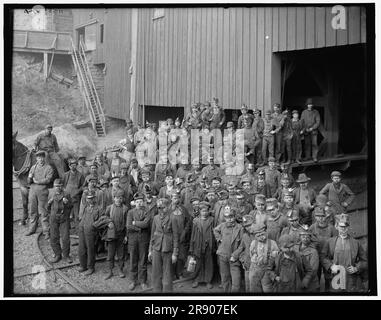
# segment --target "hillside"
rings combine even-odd
[[[56,55],[53,60],[52,71],[74,80],[74,84],[68,87],[49,78],[46,83],[43,78],[42,67],[42,54],[32,54],[14,53],[13,57],[12,74],[12,117],[13,131],[18,130],[20,138],[35,134],[43,129],[48,122],[55,126],[59,126],[66,123],[72,123],[79,120],[88,120],[88,116],[84,109],[81,94],[78,88],[76,79],[75,79],[70,56],[64,56]]]

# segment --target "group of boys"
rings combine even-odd
[[[148,286],[147,265],[152,262],[151,283],[155,292],[173,291],[173,280],[187,275],[187,261],[191,256],[197,263],[192,275],[194,289],[204,282],[210,290],[217,275],[220,279],[220,285],[225,292],[316,292],[320,290],[320,275],[324,274],[325,290],[332,290],[331,281],[342,265],[346,271],[346,291],[357,291],[367,267],[367,259],[363,248],[358,241],[348,234],[349,219],[346,211],[355,197],[347,185],[341,183],[341,174],[337,171],[332,172],[331,181],[318,194],[309,186],[310,178],[301,173],[295,182],[291,173],[278,171],[275,157],[268,157],[268,165],[257,170],[252,163],[248,163],[244,173],[234,179],[225,179],[225,172],[210,159],[208,166],[182,164],[177,167],[162,159],[155,167],[149,166],[140,168],[135,158],[127,164],[115,151],[111,160],[99,154],[89,168],[83,155],[69,160],[70,169],[63,178],[54,181],[54,191],[49,197],[47,210],[50,215],[50,241],[54,253],[53,264],[64,258],[70,262],[70,226],[79,234],[79,249],[80,271],[89,276],[95,272],[95,259],[98,245],[104,241],[107,245],[108,270],[105,279],[113,277],[114,261],[118,262],[119,277],[125,277],[124,266],[129,254],[129,290],[134,290],[139,283],[144,291]]]

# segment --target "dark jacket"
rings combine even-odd
[[[153,252],[151,251],[154,250],[161,252],[173,252],[174,256],[178,254],[179,240],[178,236],[178,232],[176,224],[170,214],[168,212],[163,218],[159,212],[153,219],[151,231],[151,237],[150,241],[149,252]]]
[[[67,220],[69,218],[72,206],[72,201],[69,193],[63,191],[59,194],[53,193],[49,198],[47,206],[47,210],[50,215],[55,217],[55,219],[57,219],[62,222]],[[65,197],[68,201],[67,205],[63,203],[63,198]]]
[[[201,224],[201,218],[196,218],[193,220],[193,224],[191,236],[189,252],[193,254],[194,256],[199,258],[207,252],[214,253],[215,245],[215,241],[213,231],[213,217],[208,217],[205,221],[207,224],[206,232],[204,234]]]
[[[149,228],[151,225],[151,221],[152,217],[150,211],[149,211],[144,207],[143,207],[139,209],[135,208],[128,211],[127,216],[127,221],[126,225],[127,229],[127,235],[134,234],[137,232],[149,232]],[[133,226],[133,221],[135,221],[135,223]]]
[[[349,236],[348,237],[350,242],[351,254],[351,261],[352,261],[351,265],[356,267],[359,272],[366,270],[368,265],[367,262],[367,258],[366,253],[359,241]],[[325,243],[321,253],[321,259],[324,267],[328,272],[333,263],[334,253],[337,241],[340,236],[336,236],[329,239]]]
[[[63,186],[66,191],[70,194],[73,202],[79,202],[81,198],[81,196],[83,189],[83,185],[85,181],[85,178],[77,169],[74,173],[70,170],[64,173],[63,182]],[[73,177],[71,181],[71,184],[68,184],[69,180],[72,175]]]
[[[214,235],[216,239],[218,245],[218,249],[216,254],[226,258],[230,259],[231,256],[238,256],[237,249],[238,251],[242,240],[243,230],[242,224],[235,223],[234,227],[232,227],[232,236],[230,242],[226,237],[227,232],[229,232],[227,222],[224,222],[214,228]]]
[[[312,268],[306,258],[298,252],[294,251],[291,257],[291,261],[296,264],[295,270],[296,274],[291,274],[293,271],[293,269],[288,269],[282,266],[282,262],[286,257],[282,251],[275,259],[275,275],[281,277],[280,282],[278,285],[278,292],[290,292],[289,289],[291,287],[289,281],[295,277],[296,282],[291,285],[296,289],[296,293],[302,291],[302,283],[306,287],[308,287],[312,278],[313,274]],[[287,291],[283,290],[286,289]]]

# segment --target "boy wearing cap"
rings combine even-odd
[[[245,196],[242,192],[238,192],[236,196],[237,203],[236,201],[237,213],[236,218],[238,223],[241,223],[242,221],[243,216],[248,215],[253,209],[252,205],[246,200]]]
[[[122,199],[123,204],[130,208],[130,202],[131,202],[133,198],[133,194],[120,186],[120,177],[116,175],[111,178],[111,181],[109,189],[107,191],[111,199],[114,199],[116,193],[121,191],[123,194],[123,201]]]
[[[301,122],[299,119],[299,113],[297,110],[293,110],[292,113],[291,127],[293,132],[291,144],[292,154],[292,162],[296,162],[295,161],[299,164],[301,164],[301,160],[300,162],[302,151],[301,136],[302,126]]]
[[[292,236],[285,235],[279,238],[280,254],[275,259],[275,270],[276,292],[281,293],[292,293],[301,292],[306,289],[307,289],[311,281],[313,274],[313,270],[305,256],[302,255],[294,250],[295,241]]]
[[[288,110],[284,110],[282,114],[282,118],[280,121],[280,123],[282,127],[282,134],[281,153],[283,157],[283,162],[286,164],[290,164],[292,159],[292,148],[291,148],[293,133],[291,121]],[[287,161],[285,161],[286,157],[286,153],[287,155]]]
[[[105,208],[105,199],[104,194],[97,186],[98,181],[98,177],[94,175],[90,174],[86,179],[88,181],[88,185],[87,188],[84,188],[81,199],[79,207],[79,218],[83,213],[83,211],[87,203],[87,194],[91,192],[94,193],[96,199],[95,199],[97,206],[100,206],[101,208]]]
[[[281,184],[280,185],[281,174],[277,168],[276,164],[275,159],[274,157],[270,156],[268,160],[268,166],[262,167],[264,168],[259,168],[257,169],[257,173],[258,173],[263,170],[265,174],[265,179],[268,184],[269,184],[270,188],[271,195],[273,195],[277,190]]]
[[[97,181],[99,179],[98,174],[98,170],[97,172],[98,165],[94,162],[90,164],[89,169],[89,174],[85,177],[85,181],[83,185],[83,188],[86,188],[88,186],[90,177],[96,177]]]
[[[254,239],[254,235],[252,231],[253,219],[252,215],[246,215],[242,217],[242,225],[244,229],[241,242],[238,250],[234,254],[234,259],[239,259],[242,265],[244,271],[245,279],[245,292],[249,292],[250,287],[249,284],[249,279],[250,257],[250,244]]]
[[[262,155],[262,146],[264,127],[264,121],[261,116],[259,108],[254,108],[253,111],[254,116],[253,125],[252,125],[259,139],[259,143],[257,147],[257,156],[256,163],[259,164],[263,162]]]
[[[341,173],[338,171],[333,171],[331,174],[331,178],[332,182],[327,184],[320,190],[319,194],[327,195],[328,199],[327,205],[332,205],[336,208],[337,212],[345,212],[350,205],[354,199],[355,195],[349,187],[345,184],[341,183]]]
[[[150,185],[146,185],[143,190],[142,192],[144,196],[144,205],[147,210],[148,211],[149,211],[151,216],[154,217],[157,213],[157,199],[153,194],[152,189],[148,186]]]
[[[141,177],[142,181],[140,183],[138,187],[138,192],[143,192],[146,185],[147,186],[148,185],[151,190],[153,196],[157,196],[160,190],[158,189],[156,184],[151,180],[151,173],[150,171],[146,169],[142,169],[141,172]]]
[[[331,238],[325,243],[321,253],[323,267],[330,276],[330,279],[339,272],[339,266],[344,267],[346,271],[345,276],[345,287],[344,291],[351,292],[355,292],[359,290],[357,284],[362,272],[367,270],[367,256],[365,251],[359,241],[355,239],[348,234],[349,220],[349,216],[346,214],[341,214],[336,216],[336,227],[339,235]],[[336,291],[333,288],[332,291]]]
[[[299,235],[302,230],[303,232],[303,229],[299,222],[299,218],[298,211],[296,210],[291,210],[286,217],[287,217],[288,221],[288,226],[287,226],[282,229],[281,236],[286,235],[288,235],[292,237],[295,241],[296,243],[299,239]]]
[[[78,252],[80,264],[79,272],[84,272],[86,271],[85,275],[87,276],[93,274],[95,270],[95,251],[97,231],[93,224],[102,216],[104,212],[101,207],[97,205],[96,193],[92,190],[90,190],[90,186],[88,191],[84,193],[82,197],[86,196],[86,203],[82,211],[80,209],[79,218],[79,245]],[[90,180],[90,183],[96,182],[94,180]]]
[[[241,129],[244,128],[244,120],[248,118],[249,117],[251,124],[254,118],[252,114],[248,113],[248,106],[244,104],[242,104],[241,109],[241,114],[238,119],[237,129]]]
[[[61,179],[56,179],[54,182],[54,190],[48,201],[47,210],[50,216],[50,243],[55,256],[52,263],[56,263],[62,259],[66,260],[69,264],[73,262],[69,255],[70,251],[70,214],[72,207],[71,195],[63,189],[63,184]],[[62,246],[61,248],[60,240],[62,240]]]
[[[191,219],[194,219],[200,215],[200,205],[201,199],[198,197],[192,197],[191,200],[191,204],[192,210],[190,212]]]
[[[274,134],[275,146],[275,157],[277,161],[278,162],[279,162],[282,155],[282,148],[283,128],[283,115],[281,112],[281,107],[279,103],[274,103],[273,106],[273,111],[274,111],[271,115],[275,127],[272,131],[273,136]]]
[[[178,235],[177,224],[174,222],[173,217],[169,212],[170,201],[166,198],[160,198],[157,202],[158,214],[153,218],[150,241],[148,258],[152,263],[152,279],[154,292],[171,292],[173,289],[173,268],[172,264],[176,263],[178,254]]]
[[[320,253],[326,241],[332,237],[337,236],[338,233],[334,226],[331,224],[329,222],[330,217],[326,215],[324,208],[320,207],[316,207],[314,210],[314,214],[316,222],[311,225],[309,230],[310,230],[316,243],[315,242],[317,251]]]
[[[178,254],[177,261],[174,267],[175,277],[180,278],[182,277],[185,264],[187,257],[188,250],[189,246],[189,241],[192,228],[192,220],[188,212],[185,207],[181,205],[180,192],[173,192],[171,196],[171,200],[172,202],[170,206],[169,211],[171,215],[171,218],[176,225],[176,229],[178,233]]]
[[[143,290],[147,288],[147,265],[149,241],[150,236],[149,229],[153,217],[149,211],[144,206],[144,194],[138,193],[134,195],[135,208],[128,211],[127,218],[127,230],[128,244],[130,256],[130,271],[131,283],[128,290],[134,290],[139,280]]]
[[[280,213],[278,205],[278,201],[274,198],[270,198],[266,200],[266,211],[268,216],[267,219],[267,228],[268,238],[273,240],[277,242],[283,229],[289,225],[288,219]]]
[[[79,206],[83,190],[83,186],[85,179],[83,175],[77,170],[77,161],[74,159],[69,159],[69,166],[70,170],[64,173],[63,182],[63,187],[65,191],[69,193],[72,201],[72,207],[71,211],[70,216],[73,220],[75,230],[77,230],[79,221],[78,219],[79,211]]]
[[[119,263],[119,267],[120,277],[124,279],[125,275],[123,271],[124,263],[123,254],[124,256],[124,243],[128,239],[125,239],[126,231],[126,225],[128,208],[123,203],[124,194],[123,190],[118,190],[114,195],[113,200],[113,204],[106,207],[105,216],[109,217],[110,221],[108,225],[108,230],[113,229],[112,237],[107,237],[106,241],[107,243],[108,253],[107,258],[109,271],[105,279],[106,280],[110,279],[113,275],[114,261],[116,253],[117,254]]]
[[[41,221],[43,232],[45,236],[45,240],[49,238],[49,219],[46,207],[47,205],[49,192],[48,187],[52,180],[54,172],[52,167],[45,161],[45,151],[38,151],[36,154],[36,164],[31,167],[28,177],[28,182],[30,185],[28,200],[30,219],[30,228],[26,236],[33,235],[36,231],[38,224],[39,215],[41,215]]]
[[[136,187],[137,186],[138,186],[141,181],[141,169],[139,166],[138,160],[136,158],[132,158],[127,173],[132,177]]]
[[[214,219],[210,215],[210,204],[207,202],[200,202],[200,216],[193,219],[191,238],[190,240],[189,255],[194,256],[196,260],[196,268],[195,273],[196,277],[192,285],[193,289],[197,287],[199,283],[206,283],[208,289],[212,289],[212,280],[214,271],[213,260],[213,255],[215,251],[215,241],[213,231],[213,225]]]
[[[78,157],[78,162],[77,169],[84,177],[85,178],[90,174],[90,170],[88,165],[86,163],[86,156],[84,154],[80,154]]]
[[[241,280],[241,263],[236,257],[238,256],[237,249],[238,251],[242,240],[243,231],[243,227],[236,222],[235,209],[225,210],[224,214],[225,222],[223,222],[214,228],[214,235],[217,242],[218,248],[216,253],[218,257],[222,286],[225,292],[239,292]]]
[[[254,183],[253,188],[255,194],[261,194],[265,196],[266,198],[270,198],[272,195],[271,191],[271,187],[269,183],[267,181],[266,183],[265,172],[264,170],[260,170],[258,173],[257,178]]]
[[[169,173],[166,177],[165,180],[165,186],[161,187],[159,193],[158,198],[166,198],[171,199],[171,197],[172,193],[176,191],[174,183],[173,175]]]
[[[275,259],[279,251],[277,244],[274,240],[268,239],[265,225],[261,224],[254,224],[252,230],[254,238],[249,247],[249,292],[258,293],[273,293],[273,284],[275,264]]]
[[[274,157],[274,133],[275,123],[273,119],[271,117],[271,112],[272,111],[268,110],[265,112],[264,125],[262,141],[262,157],[263,163],[257,165],[260,166],[267,162],[267,152],[269,153],[268,157]]]
[[[289,217],[290,216],[295,212],[294,214],[300,219],[300,212],[299,208],[294,202],[294,192],[290,190],[287,190],[284,194],[284,201],[279,206],[279,210],[283,216]]]
[[[255,209],[253,209],[250,213],[250,214],[253,218],[253,223],[257,225],[261,224],[266,225],[267,223],[268,216],[265,209],[266,207],[266,200],[265,196],[261,194],[257,194],[255,197]]]
[[[128,172],[128,167],[127,163],[122,163],[120,167],[121,172],[120,175],[119,182],[119,186],[123,189],[129,194],[133,195],[137,190],[137,186],[134,179]]]
[[[290,178],[289,174],[282,174],[281,177],[280,181],[280,185],[275,193],[273,193],[273,197],[278,199],[277,200],[281,203],[284,203],[284,199],[285,195],[291,193],[293,194],[293,199],[295,196],[295,189],[293,189],[291,185]]]
[[[256,193],[252,186],[251,181],[253,180],[247,179],[243,179],[242,181],[241,179],[241,184],[242,188],[241,193],[244,194],[245,197],[248,203],[253,207],[254,207],[255,203],[255,199]]]

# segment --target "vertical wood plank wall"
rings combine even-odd
[[[164,17],[153,20],[155,8],[140,8],[138,15],[138,28],[136,73],[136,103],[157,106],[184,106],[187,113],[192,102],[204,102],[214,97],[218,97],[223,108],[238,109],[243,102],[252,107],[258,106],[263,110],[271,107],[272,103],[280,101],[280,80],[272,77],[280,77],[280,63],[274,53],[278,52],[328,47],[366,42],[365,7],[346,6],[346,16],[347,28],[343,30],[334,30],[331,25],[333,15],[330,7],[261,7],[243,8],[239,7],[227,8],[164,8]],[[107,70],[105,81],[105,108],[108,115],[118,118],[125,119],[129,116],[130,84],[131,9],[108,9],[104,16],[105,31],[103,57]],[[74,9],[74,24],[83,23],[89,8],[79,16]]]
[[[257,106],[265,110],[275,102],[277,95],[272,87],[272,69],[273,61],[272,56],[274,52],[319,48],[365,42],[365,20],[364,8],[356,7],[347,7],[346,14],[347,26],[346,30],[334,30],[331,25],[332,17],[332,7],[268,7],[244,8],[237,7],[228,9],[220,8],[164,8],[164,17],[152,21],[154,9],[142,9],[140,18],[145,20],[140,25],[138,45],[145,44],[144,50],[148,50],[150,56],[155,57],[147,63],[144,88],[146,105],[170,106],[186,106],[186,111],[193,102],[203,102],[217,96],[221,105],[227,108],[238,109],[243,102],[252,107]],[[138,96],[141,104],[144,98],[141,92]],[[142,41],[146,37],[152,38],[148,41]]]

